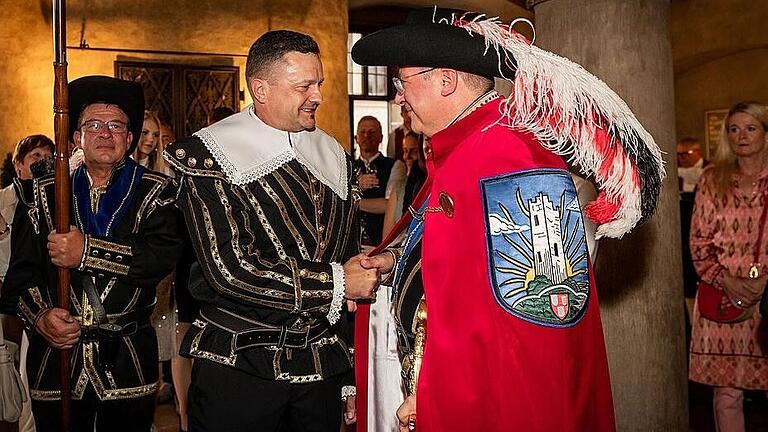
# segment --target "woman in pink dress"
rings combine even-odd
[[[760,324],[762,318],[757,307],[768,278],[768,250],[765,246],[768,235],[768,226],[759,226],[768,191],[768,111],[764,105],[754,102],[741,102],[732,107],[724,121],[720,143],[714,157],[714,164],[705,170],[698,184],[692,221],[690,243],[693,260],[700,279],[724,291],[724,301],[751,312],[746,320],[736,323],[720,323],[706,319],[700,314],[698,297],[693,318],[689,379],[714,387],[713,405],[718,432],[744,431],[743,390],[768,390],[768,345]],[[761,230],[765,231],[756,264],[755,251]]]

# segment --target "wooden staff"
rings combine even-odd
[[[55,142],[55,195],[56,229],[58,233],[69,233],[70,220],[69,222],[71,192],[69,172],[69,148],[68,137],[69,133],[68,114],[68,89],[66,51],[66,0],[53,0],[53,23],[55,59],[54,64],[54,120]],[[61,412],[62,431],[66,432],[70,431],[70,408],[71,402],[70,379],[70,349],[60,351]],[[70,311],[69,300],[70,274],[68,269],[57,267],[57,282],[59,307],[65,310]]]

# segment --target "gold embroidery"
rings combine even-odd
[[[112,389],[116,389],[117,387],[114,377],[111,371],[105,371],[105,374],[109,382]]]
[[[196,166],[197,161],[196,158],[192,157],[189,157],[187,161],[188,166],[192,168]]]
[[[32,387],[36,388],[40,387],[42,380],[42,376],[44,372],[47,367],[47,363],[50,355],[52,351],[52,347],[46,347],[44,354],[39,366],[38,373],[35,379],[34,383]]]
[[[291,219],[286,217],[283,221],[285,222],[286,226],[296,242],[297,247],[303,259],[309,260],[310,258],[303,239],[293,224]],[[270,197],[278,208],[281,214],[285,215],[289,214],[288,210],[280,198],[263,177],[258,180],[259,184]],[[295,208],[303,222],[307,223],[305,217],[298,206],[297,204]]]
[[[312,375],[292,376],[289,377],[290,383],[295,384],[300,384],[316,382],[320,381],[324,378],[319,374],[310,374]]]
[[[182,148],[178,148],[177,150],[176,148],[175,154],[176,158],[181,159],[183,159],[186,155],[186,151]]]
[[[73,390],[73,396],[78,399],[82,398],[88,381],[87,375],[84,369],[80,369],[80,374],[77,381],[74,389]]]
[[[37,307],[41,309],[45,309],[49,307],[43,300],[42,297],[41,293],[38,287],[33,287],[28,289],[28,291]]]
[[[190,349],[190,355],[230,366],[234,366],[237,356],[234,351],[234,338],[232,338],[232,342],[230,345],[230,352],[229,357],[226,357],[200,349],[199,346],[205,328],[205,324],[198,333],[194,337]]]
[[[90,242],[90,246],[93,248],[129,256],[132,256],[132,249],[128,246],[96,238],[91,238]]]
[[[128,275],[130,267],[126,265],[117,263],[107,260],[99,258],[95,258],[91,256],[88,256],[85,261],[85,266],[93,269],[100,270],[122,275]]]
[[[31,388],[29,390],[31,399],[41,401],[54,401],[60,399],[60,390],[38,390]]]
[[[137,353],[129,337],[124,337],[122,338],[128,350],[132,360],[138,376],[139,381],[142,385],[146,382],[144,377]]]
[[[152,394],[156,392],[159,385],[160,384],[156,382],[154,383],[136,387],[122,388],[110,390],[105,390],[102,400],[114,400],[135,398]]]
[[[279,258],[283,260],[287,259],[287,255],[280,241],[260,205],[253,194],[245,187],[246,195],[252,207],[254,208],[260,223],[267,233],[268,236],[275,247]]]
[[[205,158],[204,161],[204,167],[208,169],[212,168],[214,164],[214,161],[210,158]]]
[[[200,197],[193,183],[190,183],[190,191],[199,205],[209,242],[211,250],[210,256],[214,262],[213,265],[204,260],[209,269],[210,273],[216,274],[217,271],[229,284],[249,292],[274,298],[291,298],[290,294],[279,290],[267,289],[245,283],[236,278],[231,274],[221,258],[218,248],[217,238],[210,213],[204,201]],[[254,275],[261,277],[270,278],[285,284],[290,284],[290,279],[285,276],[275,272],[267,271],[260,271],[242,259],[240,263],[246,270],[250,270]],[[236,297],[248,301],[253,302],[254,298],[229,289],[224,285],[219,285],[219,290]],[[283,303],[273,302],[259,299],[259,303],[281,309],[289,309],[290,307]],[[192,215],[194,223],[198,229],[197,215],[193,211]]]
[[[19,309],[22,313],[29,324],[30,327],[34,326],[36,318],[36,315],[32,313],[26,302],[20,297],[17,303]]]
[[[155,206],[155,196],[157,192],[161,189],[163,185],[162,183],[157,183],[159,184],[155,184],[147,195],[143,200],[137,212],[137,216],[134,222],[134,225],[132,231],[134,233],[138,233],[143,217],[151,213]],[[151,207],[149,211],[146,210],[147,206],[151,204]]]

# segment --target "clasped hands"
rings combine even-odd
[[[767,282],[768,282],[768,276],[765,275],[755,279],[737,277],[727,273],[722,277],[723,289],[727,297],[723,301],[730,301],[734,306],[745,309],[750,307],[760,301]]]
[[[374,299],[380,283],[382,275],[390,272],[394,266],[394,259],[391,253],[383,253],[370,258],[364,254],[357,255],[349,259],[343,266],[345,275],[345,298],[352,301],[361,300]],[[354,308],[351,301],[348,305],[351,311]]]

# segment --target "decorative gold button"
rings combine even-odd
[[[454,214],[454,202],[451,196],[446,192],[441,192],[439,196],[439,203],[441,208],[448,218],[452,218]]]
[[[187,163],[189,167],[195,167],[197,162],[195,158],[194,157],[190,157],[187,159]]]
[[[111,259],[111,254],[108,252],[104,254],[104,258],[108,260]]]
[[[319,244],[319,246],[322,250],[323,249],[326,247],[326,243],[325,241],[321,241]]]
[[[208,169],[212,168],[214,163],[214,161],[210,158],[205,158],[204,161],[204,167]]]
[[[176,150],[175,153],[176,158],[181,159],[183,159],[186,155],[186,151],[183,149],[180,148]]]
[[[302,277],[306,277],[307,275],[307,271],[306,269],[302,269],[299,271],[299,275]]]
[[[318,228],[318,232],[322,233],[325,229],[324,225],[319,225]]]
[[[121,255],[117,255],[115,259],[117,262],[121,262],[123,258]]]
[[[98,256],[98,252],[99,254],[98,250],[93,250],[92,252],[92,256]]]
[[[320,281],[323,282],[328,282],[329,280],[329,275],[326,273],[322,273],[320,276]]]

